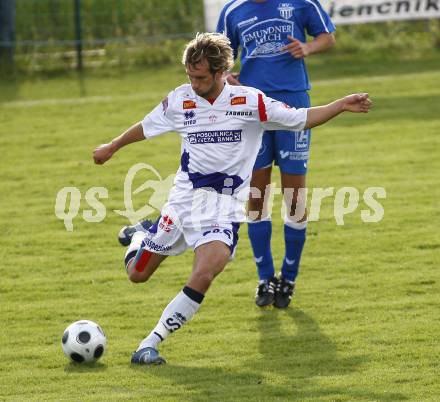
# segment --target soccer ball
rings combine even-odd
[[[71,360],[79,363],[86,362],[92,362],[98,360],[105,352],[107,340],[103,331],[99,325],[92,321],[86,320],[82,320],[73,323],[66,328],[62,337],[61,343],[64,354]]]

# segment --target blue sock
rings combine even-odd
[[[265,279],[270,279],[274,277],[275,273],[271,251],[271,244],[272,224],[270,220],[265,220],[252,223],[248,223],[248,233],[252,247],[257,267],[260,280]]]
[[[284,229],[285,244],[286,252],[281,270],[281,275],[286,279],[290,281],[295,281],[298,274],[299,266],[301,255],[306,238],[306,228],[300,229],[295,229],[285,224]]]

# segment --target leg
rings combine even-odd
[[[169,334],[179,329],[187,322],[191,319],[198,310],[206,292],[214,279],[224,268],[228,261],[231,254],[230,248],[224,243],[220,241],[211,241],[200,246],[195,249],[195,258],[192,273],[186,285],[168,305],[163,312],[159,321],[151,333],[142,341],[137,350],[132,357],[132,362],[138,364],[160,364],[166,362],[159,355],[157,351],[158,344],[166,339]]]
[[[255,302],[260,307],[264,307],[273,303],[275,291],[275,272],[271,250],[271,242],[272,226],[268,209],[268,199],[270,195],[270,188],[272,165],[265,168],[254,170],[251,181],[251,188],[255,194],[251,193],[248,204],[248,213],[249,217],[248,226],[248,233],[258,271],[259,281],[256,292],[256,297]]]
[[[305,222],[307,218],[307,210],[305,204],[305,199],[303,191],[306,187],[306,175],[300,175],[285,173],[281,172],[281,180],[283,196],[286,209],[286,217],[285,221],[296,222],[296,223]]]
[[[267,200],[270,195],[270,187],[272,166],[267,168],[255,170],[252,175],[251,184],[254,194],[251,193],[248,203],[248,213],[249,217],[248,228],[248,233],[251,243],[260,280],[269,280],[274,277],[275,272],[273,262],[270,245],[272,228],[269,211],[267,209]]]
[[[284,257],[279,280],[277,284],[275,295],[275,306],[283,308],[288,306],[294,291],[295,281],[298,273],[301,256],[306,237],[307,213],[305,192],[306,176],[283,173],[281,173],[282,185],[285,207],[286,205],[286,215],[284,219],[285,257]]]
[[[222,272],[230,257],[231,252],[228,246],[224,243],[220,241],[211,241],[213,242],[206,243],[200,246],[195,249],[195,258],[192,273],[187,283],[187,286],[202,294],[205,294],[215,277]]]
[[[302,251],[304,245],[306,232],[307,216],[305,205],[305,185],[311,138],[311,130],[295,131],[277,131],[275,135],[275,162],[280,168],[286,215],[284,219],[284,234],[286,251],[281,270],[280,279],[277,283],[274,306],[279,307],[287,307],[293,294],[295,279],[297,275]],[[310,107],[310,99],[307,92],[292,92],[283,94],[283,99],[278,99],[293,107],[299,108],[304,107]]]
[[[127,251],[125,259],[125,263],[128,276],[130,280],[135,283],[146,282],[155,271],[160,264],[167,256],[153,253],[142,248],[142,242],[145,237],[145,232],[136,232],[132,237],[130,246]]]
[[[150,253],[147,264],[143,267],[139,267],[137,270],[134,262],[135,258],[128,264],[127,269],[128,276],[131,282],[137,283],[146,282],[156,270],[163,260],[167,258],[167,256],[158,254]],[[148,252],[144,250],[145,253],[149,253]]]
[[[257,189],[254,194],[251,192],[248,203],[248,212],[251,219],[255,221],[260,221],[270,215],[267,209],[267,200],[269,196],[269,192],[265,193],[267,188],[271,183],[271,179],[272,165],[264,168],[258,169],[253,171],[251,180],[250,185],[251,189]]]
[[[250,185],[251,185],[251,193],[248,205],[248,233],[257,267],[259,279],[255,301],[257,305],[261,307],[272,304],[274,297],[274,291],[275,273],[271,250],[271,246],[272,224],[270,218],[270,211],[267,210],[268,205],[267,201],[270,195],[270,189],[272,166],[275,156],[274,141],[276,132],[272,131],[266,131],[263,136],[260,150],[255,163]]]

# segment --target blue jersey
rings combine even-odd
[[[244,85],[258,88],[264,92],[281,91],[302,91],[309,90],[310,86],[304,60],[295,58],[282,48],[289,43],[288,34],[302,42],[306,41],[306,33],[314,37],[324,33],[330,33],[336,30],[328,15],[316,0],[292,0],[284,2],[283,0],[268,0],[260,3],[250,0],[232,0],[225,5],[219,17],[217,31],[225,33],[231,42],[235,57],[238,55],[238,48],[241,47],[241,68],[239,80]]]

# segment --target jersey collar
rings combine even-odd
[[[231,87],[225,80],[224,82],[225,84],[220,94],[219,95],[212,104],[206,99],[197,95],[192,89],[192,91],[199,103],[203,103],[202,104],[210,107],[214,107],[224,102],[230,92],[230,87]]]

